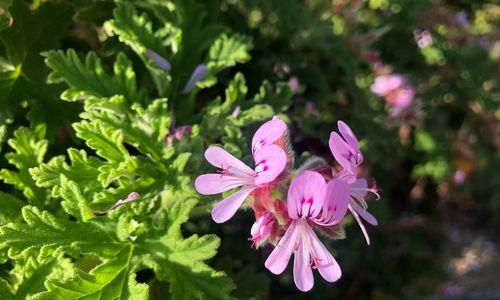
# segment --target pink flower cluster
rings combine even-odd
[[[376,94],[380,96],[385,98],[386,102],[391,106],[395,108],[404,108],[410,105],[413,101],[415,94],[415,90],[411,85],[407,83],[405,77],[399,74],[390,74],[388,75],[380,75],[376,77],[374,83],[371,87],[371,91]]]
[[[275,247],[264,264],[273,274],[281,274],[287,266],[292,254],[294,254],[293,273],[296,286],[300,291],[309,291],[314,283],[312,269],[317,269],[322,277],[329,282],[335,282],[342,276],[339,264],[318,237],[316,231],[327,233],[334,232],[349,212],[359,224],[368,244],[370,240],[361,219],[373,225],[377,225],[377,219],[367,211],[365,198],[369,192],[380,198],[375,187],[369,187],[366,180],[358,178],[357,167],[364,161],[357,139],[349,127],[342,121],[337,122],[340,135],[336,132],[331,132],[329,146],[334,157],[343,170],[339,172],[326,165],[302,171],[298,173],[292,170],[293,159],[287,143],[288,130],[285,121],[276,116],[271,120],[265,123],[257,130],[252,140],[252,153],[255,167],[252,169],[222,148],[213,146],[206,149],[205,156],[208,162],[219,169],[219,173],[203,174],[196,179],[195,186],[198,192],[204,195],[218,194],[236,188],[240,189],[219,202],[212,210],[212,217],[217,224],[229,220],[246,201],[252,207],[256,220],[251,229],[252,246],[257,248],[269,243]]]

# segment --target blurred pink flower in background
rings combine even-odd
[[[454,184],[458,186],[463,184],[466,180],[467,175],[466,174],[465,172],[461,170],[458,170],[454,172],[453,178]]]
[[[433,41],[431,33],[427,30],[422,30],[424,31],[418,30],[414,30],[413,34],[414,36],[414,38],[419,48],[424,48],[428,46],[432,45]]]
[[[399,74],[390,74],[388,75],[380,75],[375,78],[375,82],[371,87],[371,91],[376,94],[385,98],[386,102],[390,105],[394,107],[400,107],[400,108],[409,106],[413,101],[415,94],[415,90],[411,85],[407,83],[405,77]]]
[[[444,295],[448,297],[457,296],[464,293],[465,289],[463,286],[456,283],[448,282],[447,282],[442,285],[442,291]]]
[[[316,106],[314,102],[310,100],[306,100],[305,106],[306,110],[306,113],[309,115],[316,116],[320,116],[320,114],[318,110],[317,111]]]
[[[300,85],[299,80],[297,76],[293,76],[289,78],[288,84],[290,88],[293,93],[297,93],[299,91]]]
[[[464,11],[459,11],[455,16],[455,20],[459,26],[463,28],[467,28],[470,26],[470,22],[467,15]]]

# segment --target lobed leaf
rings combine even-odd
[[[53,70],[48,79],[49,83],[59,83],[64,82],[70,87],[61,96],[62,99],[69,101],[75,101],[92,97],[103,98],[121,95],[125,97],[129,102],[142,101],[146,98],[146,91],[137,89],[135,74],[132,68],[132,64],[123,53],[118,54],[117,59],[113,67],[114,73],[112,76],[106,73],[100,60],[95,53],[91,52],[87,54],[84,63],[78,56],[74,50],[69,49],[66,53],[60,50],[56,51],[49,51],[44,53],[46,64]]]
[[[95,180],[99,174],[100,174],[98,168],[104,164],[102,161],[94,157],[88,157],[87,153],[83,150],[78,150],[74,148],[69,148],[67,151],[70,162],[69,166],[65,161],[65,156],[57,156],[51,159],[48,163],[42,164],[37,167],[29,169],[29,172],[36,183],[37,187],[52,188],[52,197],[59,197],[59,191],[61,186],[60,181],[60,175],[64,175],[68,179],[78,183],[83,193],[90,191],[96,191],[101,185]]]
[[[75,275],[70,279],[65,281],[57,280],[48,280],[45,285],[48,291],[40,293],[30,299],[40,300],[45,299],[49,300],[58,299],[64,300],[81,299],[93,299],[97,300],[118,299],[148,299],[149,290],[147,284],[138,284],[135,280],[135,274],[130,269],[130,264],[133,250],[133,246],[126,246],[113,258],[108,260],[86,273],[78,269],[75,270]]]
[[[96,223],[90,222],[86,223],[74,222],[58,218],[46,211],[41,211],[37,208],[32,206],[27,206],[22,209],[22,214],[26,223],[16,224],[11,223],[0,227],[0,249],[8,248],[9,257],[16,259],[38,254],[38,260],[42,261],[48,257],[55,256],[64,251],[72,253],[78,250],[82,253],[97,253],[104,256],[111,256],[116,254],[120,250],[123,245],[115,241],[101,226]]]
[[[95,122],[81,121],[81,122],[73,124],[73,128],[74,128],[78,137],[86,141],[87,146],[95,150],[98,155],[110,161],[122,161],[129,153],[123,145],[123,135],[122,131],[117,130],[101,122]]]
[[[137,257],[141,258],[143,264],[153,268],[159,280],[168,280],[173,299],[230,299],[229,294],[234,287],[232,280],[223,272],[217,272],[203,262],[214,256],[220,243],[219,238],[214,235],[207,235],[200,237],[196,234],[184,240],[179,226],[189,218],[190,211],[197,201],[192,200],[176,201],[171,209],[163,215],[161,226],[156,230],[156,234],[139,242]]]
[[[8,144],[14,151],[6,154],[7,161],[18,169],[17,171],[13,170],[5,169],[0,170],[0,178],[6,183],[14,186],[19,190],[23,191],[24,196],[33,204],[39,205],[43,205],[46,199],[46,195],[45,191],[37,187],[34,181],[30,176],[29,172],[29,168],[35,167],[42,163],[43,159],[47,150],[48,141],[42,138],[30,129],[23,127],[21,127],[14,132],[14,137],[8,140]]]
[[[83,221],[87,221],[93,218],[94,216],[89,207],[78,186],[75,182],[68,180],[62,173],[60,176],[60,182],[61,188],[60,193],[63,200],[61,203],[61,205],[68,214],[72,215],[78,219]]]

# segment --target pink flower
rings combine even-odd
[[[419,31],[421,30],[414,30],[413,34],[414,36],[414,38],[419,48],[421,48],[421,49],[426,47],[432,45],[433,41],[431,33],[427,30]]]
[[[232,189],[237,187],[241,187],[241,189],[218,203],[212,211],[212,217],[216,223],[221,223],[227,221],[235,214],[237,210],[252,191],[259,188],[265,187],[275,180],[283,171],[287,162],[287,157],[284,151],[280,146],[273,144],[276,141],[283,135],[286,129],[286,124],[278,118],[267,122],[258,129],[253,138],[252,145],[252,152],[255,165],[255,169],[252,169],[220,147],[209,147],[205,153],[205,157],[210,164],[219,168],[220,173],[205,174],[198,177],[195,182],[196,190],[201,194],[207,195],[218,194]]]
[[[329,144],[332,153],[337,162],[340,164],[343,170],[337,174],[335,178],[345,180],[349,185],[348,208],[359,225],[369,246],[370,240],[365,227],[361,221],[360,216],[369,223],[376,226],[378,223],[374,216],[366,211],[366,203],[363,198],[370,192],[375,194],[380,199],[376,188],[369,188],[365,179],[357,179],[357,166],[362,163],[363,157],[359,147],[359,143],[356,137],[350,128],[343,121],[338,121],[338,125],[339,131],[342,135],[343,139],[335,132],[331,133]]]
[[[252,155],[258,150],[263,147],[274,143],[283,136],[287,128],[286,123],[279,118],[279,116],[274,116],[273,119],[263,124],[255,133],[252,140]]]
[[[371,87],[371,91],[376,94],[385,98],[386,102],[392,106],[397,107],[405,107],[411,104],[413,100],[415,93],[414,88],[410,84],[406,83],[406,79],[402,75],[396,74],[391,74],[389,75],[383,75],[377,76],[374,83]]]
[[[297,76],[293,76],[289,78],[288,84],[292,92],[293,93],[297,93],[299,91],[300,85],[299,80]]]
[[[275,218],[271,212],[266,212],[257,219],[251,228],[251,233],[252,247],[257,247],[267,240],[275,226]]]
[[[381,75],[376,77],[374,83],[371,87],[371,91],[376,94],[380,96],[386,96],[395,90],[399,88],[405,83],[405,79],[402,75],[396,74],[391,74],[389,75]]]
[[[374,216],[367,211],[367,205],[364,199],[366,195],[370,192],[374,194],[377,198],[377,201],[380,197],[376,188],[369,188],[365,179],[358,179],[353,183],[349,184],[349,201],[348,208],[349,210],[360,227],[368,245],[370,245],[370,239],[366,229],[361,220],[362,218],[371,225],[376,226],[378,225],[378,222]]]
[[[355,181],[357,177],[357,166],[363,162],[363,156],[360,150],[358,141],[351,129],[342,121],[337,122],[339,131],[342,137],[335,132],[330,133],[329,146],[334,157],[341,167],[344,169],[339,177],[345,180],[349,183],[351,183]]]
[[[415,90],[412,86],[408,84],[404,84],[403,86],[395,90],[386,96],[386,101],[391,105],[395,107],[403,108],[409,106],[412,102],[415,94]]]
[[[289,188],[287,201],[288,215],[291,221],[284,235],[265,262],[265,266],[274,274],[281,274],[287,266],[291,256],[294,252],[294,280],[298,289],[305,292],[311,289],[314,284],[312,268],[317,269],[323,278],[329,282],[336,282],[341,276],[341,269],[336,261],[319,239],[313,230],[312,225],[328,226],[340,223],[347,210],[348,185],[342,180],[333,180],[326,184],[325,180],[319,173],[311,171],[304,171],[292,181]]]

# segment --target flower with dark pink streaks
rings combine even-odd
[[[341,268],[331,254],[321,242],[312,228],[312,224],[326,226],[339,223],[347,212],[347,207],[348,185],[342,180],[332,180],[328,185],[319,173],[311,171],[304,171],[292,181],[288,190],[287,202],[288,208],[288,216],[292,220],[283,236],[265,262],[265,266],[274,274],[281,274],[285,269],[293,252],[294,256],[294,266],[293,271],[295,284],[300,291],[309,291],[314,285],[312,269],[317,269],[322,277],[329,282],[336,282],[341,276]]]
[[[359,147],[359,143],[356,137],[350,128],[343,121],[338,121],[338,125],[339,131],[342,135],[343,139],[335,132],[331,133],[329,144],[332,153],[337,162],[340,164],[343,170],[337,174],[335,178],[345,180],[349,185],[349,191],[348,208],[351,213],[359,225],[368,244],[370,244],[370,240],[367,232],[359,216],[372,225],[378,225],[377,220],[367,210],[366,203],[363,198],[370,192],[376,195],[378,200],[380,197],[376,188],[369,188],[366,179],[357,179],[357,166],[363,162],[363,156]]]
[[[274,181],[283,171],[287,162],[287,157],[285,152],[279,145],[272,144],[283,135],[287,125],[281,119],[274,119],[263,124],[255,134],[252,143],[252,152],[255,165],[255,169],[252,169],[222,148],[214,146],[207,149],[205,153],[205,157],[210,164],[219,168],[219,173],[205,174],[198,177],[195,182],[196,189],[200,194],[209,195],[218,194],[232,189],[237,187],[241,187],[241,189],[218,203],[212,210],[212,217],[216,223],[221,223],[227,221],[232,217],[250,194],[250,193],[256,189],[264,187]]]
[[[207,161],[220,169],[218,173],[200,175],[195,182],[196,191],[205,195],[217,194],[239,187],[238,191],[217,203],[212,212],[212,218],[219,224],[231,218],[246,200],[253,211],[255,219],[250,231],[252,246],[258,249],[266,244],[275,246],[265,262],[265,267],[277,276],[284,272],[293,254],[293,275],[295,284],[300,291],[309,291],[314,285],[313,269],[317,269],[321,276],[328,282],[336,282],[341,276],[341,269],[334,257],[320,240],[316,232],[320,232],[322,236],[331,240],[345,239],[344,226],[342,222],[349,211],[359,225],[368,244],[370,240],[362,220],[377,226],[376,218],[367,211],[367,203],[365,199],[369,193],[375,194],[377,201],[380,197],[374,183],[369,186],[366,180],[358,177],[358,167],[364,160],[359,141],[349,126],[342,121],[338,121],[338,131],[330,134],[329,146],[335,159],[342,168],[341,172],[334,172],[335,168],[328,165],[324,159],[313,156],[297,169],[293,170],[294,155],[288,143],[288,129],[286,124],[277,115],[256,130],[252,140],[251,152],[256,166],[252,169],[220,147],[209,147],[205,153]],[[389,85],[398,88],[404,80],[396,77],[389,81]],[[381,86],[379,92],[384,93]],[[292,175],[299,173],[294,179]]]
[[[265,241],[270,235],[275,225],[275,220],[274,215],[270,212],[265,212],[263,215],[256,219],[255,223],[251,226],[251,238],[253,247],[257,247]]]

